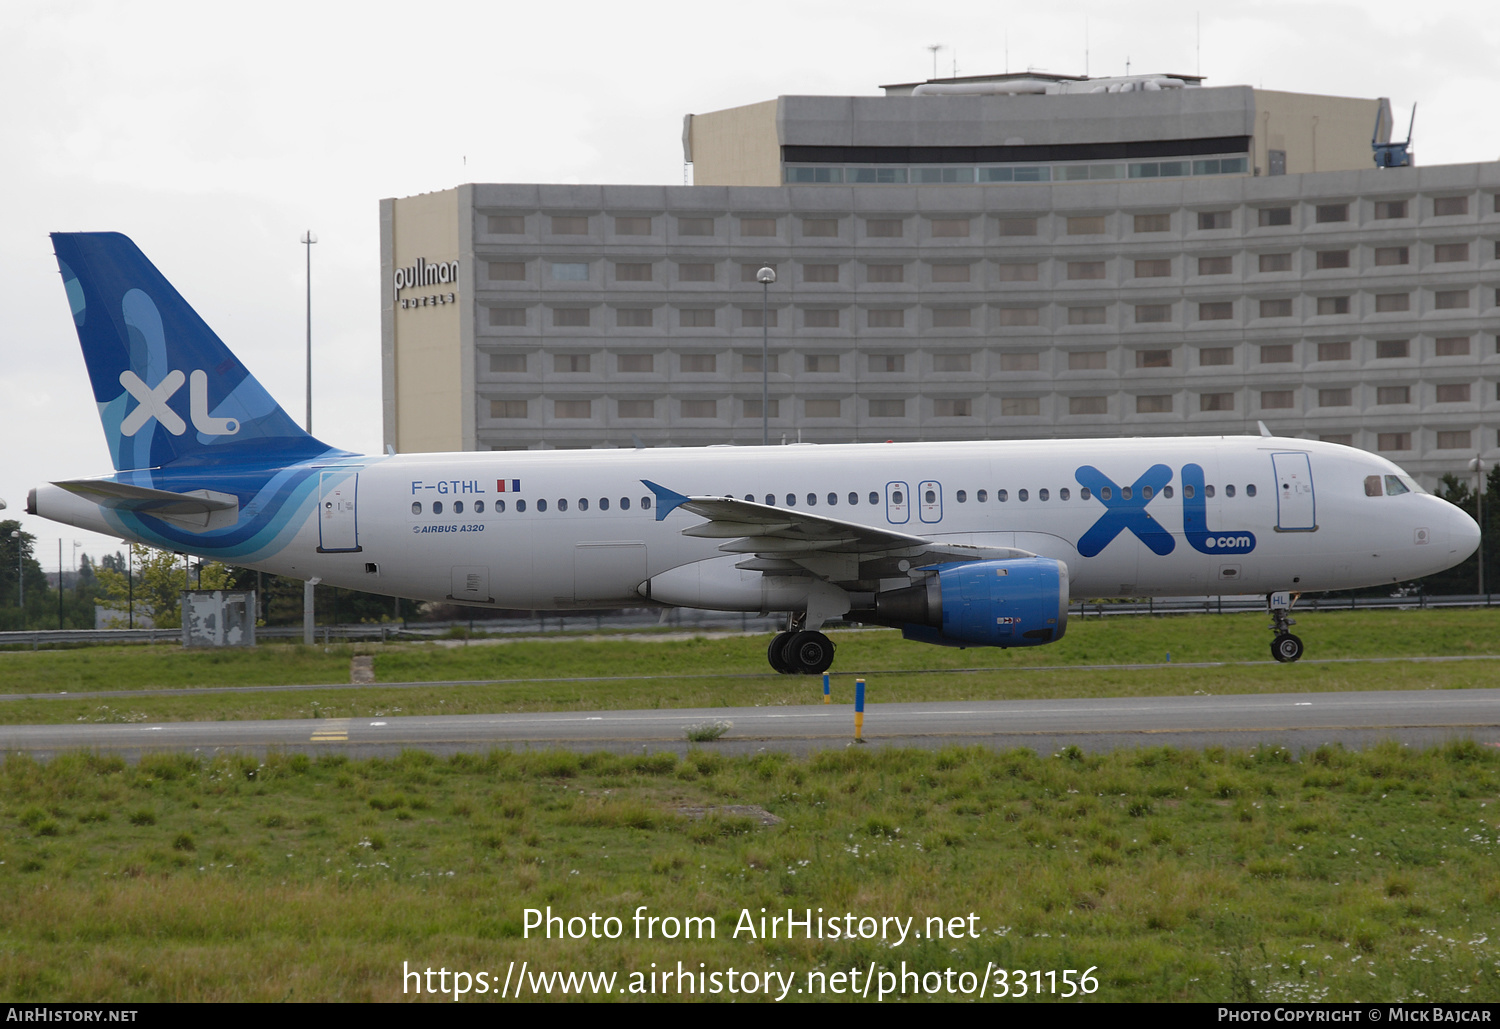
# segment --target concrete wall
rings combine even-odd
[[[1379,106],[1379,100],[1309,95],[1254,89],[1254,163],[1262,176],[1269,173],[1269,149],[1286,151],[1286,174],[1369,169],[1373,167],[1371,139]]]
[[[708,114],[692,116],[687,129],[688,142],[687,157],[693,164],[694,185],[775,186],[781,183],[781,166],[777,124],[779,101],[772,100]]]

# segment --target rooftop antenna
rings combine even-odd
[[[1201,77],[1201,10],[1195,14],[1196,37],[1195,44],[1195,75]]]
[[[1089,22],[1087,16],[1085,18],[1085,78],[1089,78]]]
[[[1006,29],[1004,33],[1004,61],[1005,73],[1009,75],[1009,62],[1008,39],[1008,29]]]
[[[932,55],[933,68],[932,77],[935,81],[938,77],[937,60],[937,56],[939,51],[945,48],[946,44],[937,43],[932,44],[928,44],[926,48]]]

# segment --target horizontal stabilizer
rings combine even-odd
[[[179,493],[126,484],[106,479],[86,479],[55,482],[56,486],[108,508],[152,516],[192,531],[199,532],[231,526],[238,521],[239,501],[236,496],[203,489]]]

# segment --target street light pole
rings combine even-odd
[[[15,540],[17,552],[18,584],[18,607],[21,618],[21,627],[25,629],[25,624],[23,568],[23,542],[20,530],[13,530],[11,536]]]
[[[317,242],[317,235],[308,229],[303,235],[301,241],[306,247],[306,379],[305,429],[310,436],[312,432],[312,344],[311,321],[311,277],[310,264],[311,246]],[[315,584],[310,579],[304,582],[304,644],[311,646],[314,641]]]
[[[768,375],[769,369],[768,346],[768,286],[776,281],[776,271],[772,268],[766,265],[758,271],[756,277],[763,287],[763,310],[762,315],[763,337],[762,366],[763,380],[762,403],[762,414],[763,428],[762,445],[767,446],[769,442],[768,421],[769,416],[768,395]]]
[[[1469,462],[1470,469],[1475,471],[1477,483],[1476,494],[1476,512],[1478,516],[1477,520],[1480,530],[1480,541],[1478,551],[1478,591],[1480,595],[1485,595],[1484,577],[1484,533],[1483,500],[1485,485],[1484,473],[1485,469],[1482,457],[1477,456]]]

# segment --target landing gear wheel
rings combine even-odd
[[[794,635],[783,651],[784,659],[795,667],[796,671],[805,674],[821,674],[831,666],[834,658],[834,646],[831,640],[819,631],[803,631]]]
[[[769,644],[767,652],[768,660],[774,671],[783,674],[790,674],[798,670],[788,659],[788,651],[787,646],[797,634],[789,631],[777,634]]]
[[[1304,648],[1303,643],[1299,637],[1289,633],[1279,634],[1272,642],[1271,647],[1272,656],[1279,662],[1287,663],[1296,661],[1302,656]]]

